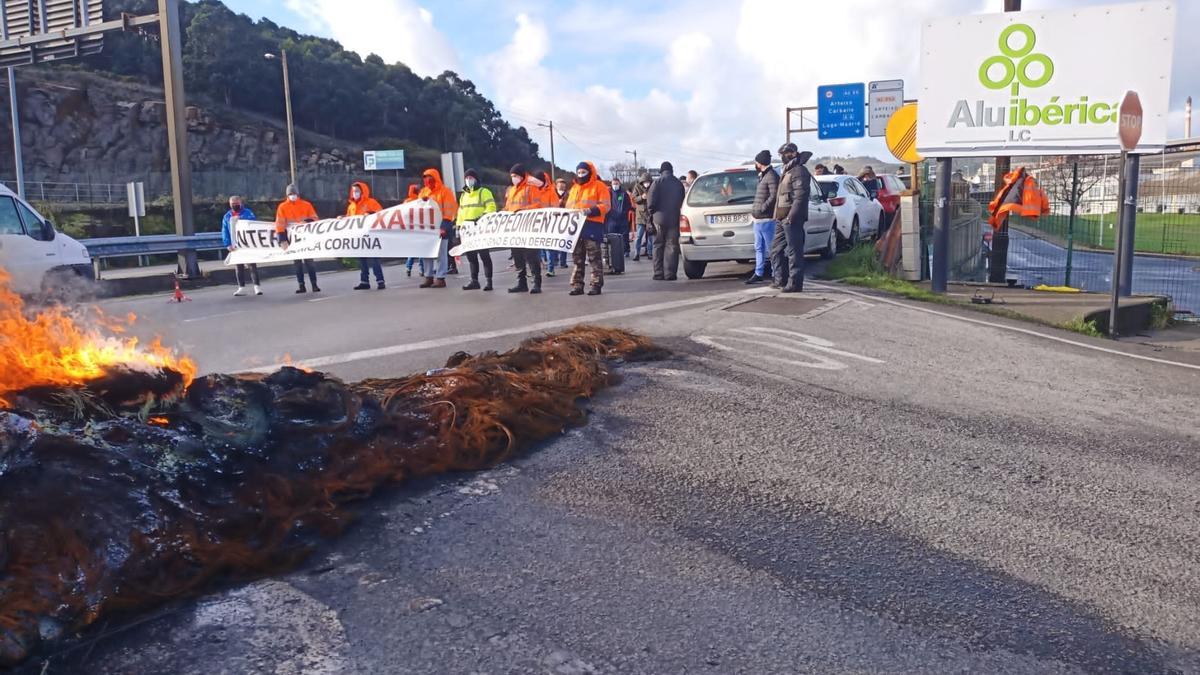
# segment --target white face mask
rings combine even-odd
[[[467,187],[473,189],[477,186],[477,180],[474,178],[467,178],[466,183]]]
[[[297,194],[291,194],[287,196],[287,198],[289,202],[296,202],[299,198]]]
[[[534,176],[530,176],[528,179],[528,182],[535,187],[543,187],[544,183],[538,178]]]
[[[521,183],[522,179],[521,177],[514,175],[512,176],[511,177],[512,185],[515,186],[519,185]]]
[[[353,199],[358,200],[362,198],[362,194],[361,190],[357,189],[352,190],[352,195]]]
[[[615,183],[611,185],[611,190],[616,191],[621,189],[621,185],[616,183]]]

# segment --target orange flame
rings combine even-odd
[[[135,370],[173,369],[181,373],[186,384],[190,384],[197,372],[197,366],[190,358],[178,356],[157,339],[147,346],[140,344],[136,337],[115,337],[111,329],[114,322],[99,322],[106,329],[82,327],[61,307],[47,308],[27,317],[22,299],[8,287],[9,275],[0,267],[0,406],[7,405],[5,395],[33,386],[66,386],[82,384],[102,376],[112,367],[120,366]]]

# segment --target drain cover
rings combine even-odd
[[[756,313],[784,316],[801,316],[817,309],[828,303],[828,299],[818,298],[792,297],[780,296],[778,297],[764,297],[758,298],[726,308],[726,311]]]

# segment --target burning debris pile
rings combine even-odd
[[[651,359],[662,353],[644,338],[614,329],[581,327],[528,341],[508,353],[455,354],[444,369],[400,379],[347,384],[324,374],[286,367],[268,376],[208,375],[189,383],[190,374],[166,367],[107,365],[95,377],[30,385],[18,391],[0,390],[0,603],[0,665],[17,664],[35,650],[89,624],[108,612],[141,608],[199,590],[219,576],[246,577],[286,569],[300,561],[315,537],[336,535],[349,521],[344,504],[411,477],[491,466],[532,443],[586,421],[578,402],[614,382],[606,361]]]

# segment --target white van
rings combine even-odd
[[[70,279],[90,280],[93,276],[92,261],[84,245],[72,238],[56,231],[53,225],[7,187],[0,185],[0,266],[11,276],[10,287],[20,294],[32,294],[54,290],[57,285]]]

